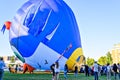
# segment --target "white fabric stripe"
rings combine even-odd
[[[22,30],[26,32],[28,32],[29,28],[28,28],[25,26],[24,26],[18,22],[15,21],[17,20],[13,20],[13,23],[11,28],[13,29],[11,30],[18,31],[18,29],[20,26]]]
[[[10,40],[14,38],[18,36],[11,30],[9,32],[9,41],[12,41]]]
[[[15,31],[18,33],[14,33],[16,32],[13,30],[10,30],[9,34],[10,34],[9,38],[10,40],[17,37],[22,36],[28,35],[28,33],[23,30],[20,29],[19,33],[18,31]]]
[[[33,22],[33,19],[34,19],[37,12],[38,10],[41,6],[44,1],[45,0],[43,0],[37,4],[35,5],[37,5],[35,10],[36,10],[34,14],[35,14],[34,16],[32,20]]]
[[[23,34],[21,35],[27,35],[29,33],[27,33],[29,29],[28,28],[24,26],[19,23],[17,23],[14,19],[13,22],[11,29],[11,30],[15,31],[13,32],[18,34],[19,31],[20,33],[19,35]],[[21,32],[22,32],[23,33],[21,33]]]
[[[51,9],[46,20],[44,27],[42,28],[42,32],[43,31],[47,23],[52,11],[52,9]]]
[[[60,21],[57,26],[52,33],[46,36],[47,39],[51,40],[51,39],[55,33],[57,29],[60,24]]]
[[[14,18],[16,18],[18,22],[21,22],[22,19],[24,14],[26,13],[22,10],[21,9],[22,13],[20,14],[17,13]]]

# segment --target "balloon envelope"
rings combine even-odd
[[[13,19],[9,34],[10,36],[10,43],[13,50],[15,54],[21,61],[26,63],[37,69],[42,69],[46,70],[50,69],[50,64],[51,66],[54,62],[59,61],[60,67],[61,69],[65,69],[64,68],[65,63],[67,63],[69,69],[73,69],[75,65],[79,65],[82,63],[83,59],[83,57],[80,35],[77,23],[73,13],[70,7],[62,0],[29,0],[19,9]]]

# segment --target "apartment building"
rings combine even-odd
[[[114,46],[110,51],[113,61],[113,63],[120,63],[120,42],[119,44],[115,44]]]
[[[23,64],[19,59],[14,56],[15,57],[11,56],[3,56],[3,59],[7,66],[10,64],[17,64],[22,65]],[[11,58],[14,58],[14,61],[12,63]]]

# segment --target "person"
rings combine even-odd
[[[17,73],[18,69],[18,65],[16,65],[15,69],[15,73]]]
[[[55,62],[55,80],[59,80],[59,76],[60,70],[59,62],[57,62],[59,61]]]
[[[80,67],[80,73],[84,73],[84,71],[83,67]]]
[[[117,64],[118,68],[118,74],[120,80],[120,64],[119,63]]]
[[[6,67],[4,61],[3,62],[3,57],[1,57],[0,60],[0,80],[3,80],[4,72],[4,68]]]
[[[98,80],[98,71],[99,67],[96,61],[94,63],[94,80]]]
[[[64,78],[67,79],[68,68],[67,64],[65,64],[64,69]]]
[[[10,64],[8,68],[10,73],[11,73],[11,67]]]
[[[98,76],[101,76],[101,69],[102,69],[100,64],[98,64]]]
[[[52,73],[52,80],[55,80],[55,64],[53,64],[50,66]]]
[[[107,80],[111,80],[111,67],[109,63],[107,63]]]
[[[117,79],[118,72],[117,74],[117,72],[118,68],[115,62],[113,65],[114,76],[115,80]]]
[[[74,74],[76,78],[78,73],[78,68],[79,67],[75,66]]]
[[[85,75],[88,76],[89,76],[89,66],[87,65],[85,65]]]

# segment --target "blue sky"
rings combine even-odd
[[[75,15],[77,22],[78,23],[81,37],[83,52],[86,57],[91,57],[97,60],[100,56],[105,56],[108,51],[108,50],[112,48],[114,44],[120,43],[120,0],[64,0],[71,8],[73,11]],[[5,21],[10,20],[10,22],[16,13],[16,11],[28,0],[1,0],[0,3],[0,27],[2,28],[3,25]],[[10,55],[14,55],[11,49],[9,42],[9,32],[6,30],[5,34],[3,35],[1,31],[0,34],[0,56]]]

